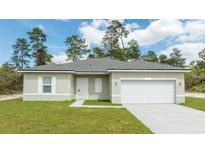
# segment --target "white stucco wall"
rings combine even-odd
[[[89,99],[110,99],[114,103],[121,103],[121,82],[120,78],[166,78],[164,79],[172,78],[176,79],[176,103],[181,103],[185,102],[185,98],[184,94],[185,90],[184,81],[184,73],[161,73],[129,72],[131,73],[125,72],[122,73],[118,72],[114,72],[116,73],[111,73],[108,75],[75,75],[67,73],[24,73],[23,99],[26,100],[33,101],[43,101],[41,100],[49,101],[53,101],[58,100],[56,101],[76,99],[75,98],[75,88],[76,84],[75,79],[78,77],[85,77],[89,78]],[[54,94],[39,94],[38,91],[38,80],[39,76],[54,76],[56,79],[56,90]],[[93,91],[95,91],[94,87],[94,78],[96,77],[101,77],[103,78],[102,83],[103,81],[103,93],[101,94],[97,94]],[[181,83],[181,86],[178,84]]]
[[[36,101],[54,101],[69,100],[73,99],[73,76],[72,74],[54,73],[24,73],[23,93],[23,100],[27,101],[31,101],[35,100]],[[55,93],[49,94],[47,94],[39,93],[38,88],[38,77],[48,76],[57,78],[56,79],[55,87]]]
[[[111,73],[111,80],[112,84],[111,89],[112,94],[111,95],[111,101],[114,103],[121,103],[121,82],[120,78],[166,78],[164,79],[175,78],[176,80],[176,103],[183,103],[185,102],[185,98],[184,94],[185,90],[184,79],[184,73],[170,73],[172,72],[161,73],[155,72],[157,73],[141,72],[114,72],[116,73]],[[181,83],[181,85],[178,84]]]

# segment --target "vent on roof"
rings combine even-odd
[[[92,66],[92,63],[90,63],[89,66]]]

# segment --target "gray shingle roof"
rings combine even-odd
[[[31,68],[27,68],[22,71],[66,71],[85,72],[105,72],[108,70],[187,70],[185,69],[180,67],[176,67],[169,65],[150,62],[139,60],[128,62],[126,62],[114,59],[108,58],[92,58],[94,59],[90,59],[73,62],[69,63],[61,64],[51,64],[39,66],[36,66]]]

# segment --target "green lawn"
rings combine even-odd
[[[114,104],[109,101],[110,100],[86,100],[83,105],[100,105],[113,106],[123,106],[120,104]]]
[[[184,104],[180,104],[187,107],[189,107],[200,110],[205,111],[205,99],[203,98],[198,98],[190,97],[186,97],[186,103]]]
[[[2,101],[0,103],[0,133],[10,133],[17,134],[15,133],[28,134],[51,134],[55,133],[62,134],[70,134],[68,133],[81,134],[95,133],[97,134],[104,133],[108,134],[109,133],[153,133],[146,127],[129,112],[123,108],[118,109],[112,108],[71,108],[67,107],[73,102],[71,101],[57,102],[24,102],[20,99],[16,99],[18,100]]]

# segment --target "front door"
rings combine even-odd
[[[76,88],[76,99],[87,99],[88,95],[88,78],[77,78],[76,83],[77,81]]]

